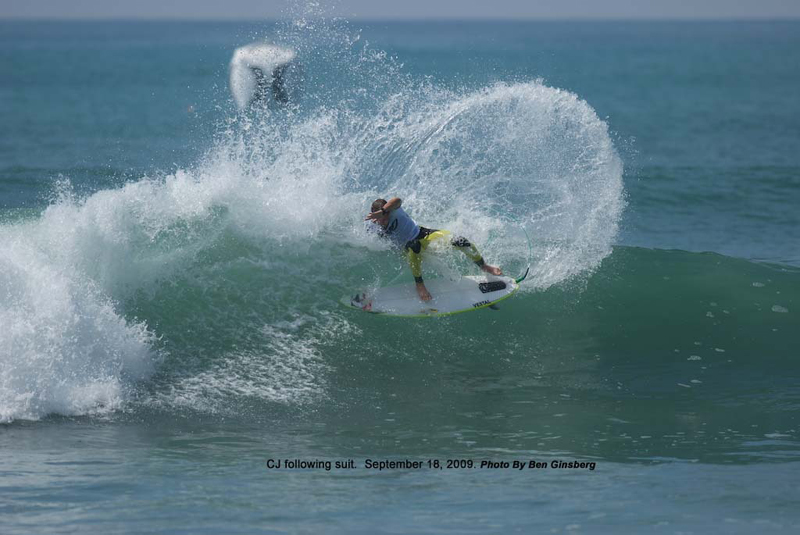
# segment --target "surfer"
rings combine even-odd
[[[364,220],[377,225],[377,232],[379,236],[391,240],[393,244],[404,252],[410,265],[415,280],[417,293],[422,301],[428,301],[432,298],[423,281],[421,265],[423,253],[432,242],[450,235],[450,231],[431,229],[417,225],[411,217],[401,208],[402,202],[401,198],[393,198],[388,201],[384,199],[376,199],[371,206],[371,211]],[[486,264],[477,249],[464,237],[459,236],[450,238],[450,244],[462,252],[485,272],[498,276],[503,275],[500,268]]]

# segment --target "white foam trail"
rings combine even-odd
[[[232,352],[220,356],[210,368],[188,376],[176,378],[167,391],[155,396],[153,403],[180,406],[202,411],[220,413],[237,412],[241,410],[242,402],[248,398],[257,403],[264,401],[283,404],[301,405],[311,403],[324,397],[326,366],[320,353],[315,346],[316,341],[313,336],[297,337],[283,326],[264,325],[258,334],[262,341],[258,346]]]
[[[70,266],[53,262],[50,249],[58,243],[31,239],[36,230],[33,224],[0,230],[3,254],[0,258],[0,423],[19,419],[37,419],[51,413],[73,415],[108,411],[119,407],[129,396],[131,383],[147,376],[152,371],[151,336],[143,323],[127,322],[116,313],[112,304],[94,284]]]

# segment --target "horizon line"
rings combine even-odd
[[[714,17],[462,17],[458,18],[436,17],[413,18],[401,17],[384,18],[331,16],[327,17],[307,17],[313,20],[327,20],[366,23],[413,23],[436,22],[796,22],[800,21],[800,15],[788,17],[784,16]],[[238,23],[275,23],[296,20],[291,17],[240,18],[236,17],[122,17],[108,16],[86,17],[52,17],[4,16],[0,15],[0,22],[197,22]]]

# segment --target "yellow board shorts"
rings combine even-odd
[[[406,243],[404,250],[416,282],[423,282],[421,265],[422,263],[422,255],[431,243],[446,237],[450,236],[450,232],[446,230],[429,229],[424,227],[420,227],[420,231],[416,238]],[[458,249],[474,262],[480,266],[484,264],[482,257],[476,248],[464,237],[458,236],[450,238],[450,245]]]

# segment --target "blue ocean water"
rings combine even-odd
[[[151,22],[0,22],[0,447],[0,509],[4,534],[98,529],[103,532],[465,532],[560,531],[748,532],[797,530],[798,415],[800,256],[800,22],[357,22],[302,18],[279,23]],[[532,268],[518,295],[501,308],[437,320],[405,321],[352,312],[338,302],[356,288],[405,282],[410,276],[401,259],[359,230],[372,198],[401,195],[418,222],[466,234],[510,274]],[[304,70],[302,95],[288,107],[239,112],[228,88],[228,65],[235,49],[258,40],[295,48]],[[480,469],[481,462],[594,462],[595,469]],[[353,461],[357,469],[271,469],[267,460]],[[447,277],[471,267],[444,253],[425,267]],[[366,459],[423,461],[423,469],[370,470]],[[451,459],[476,463],[447,469]]]

